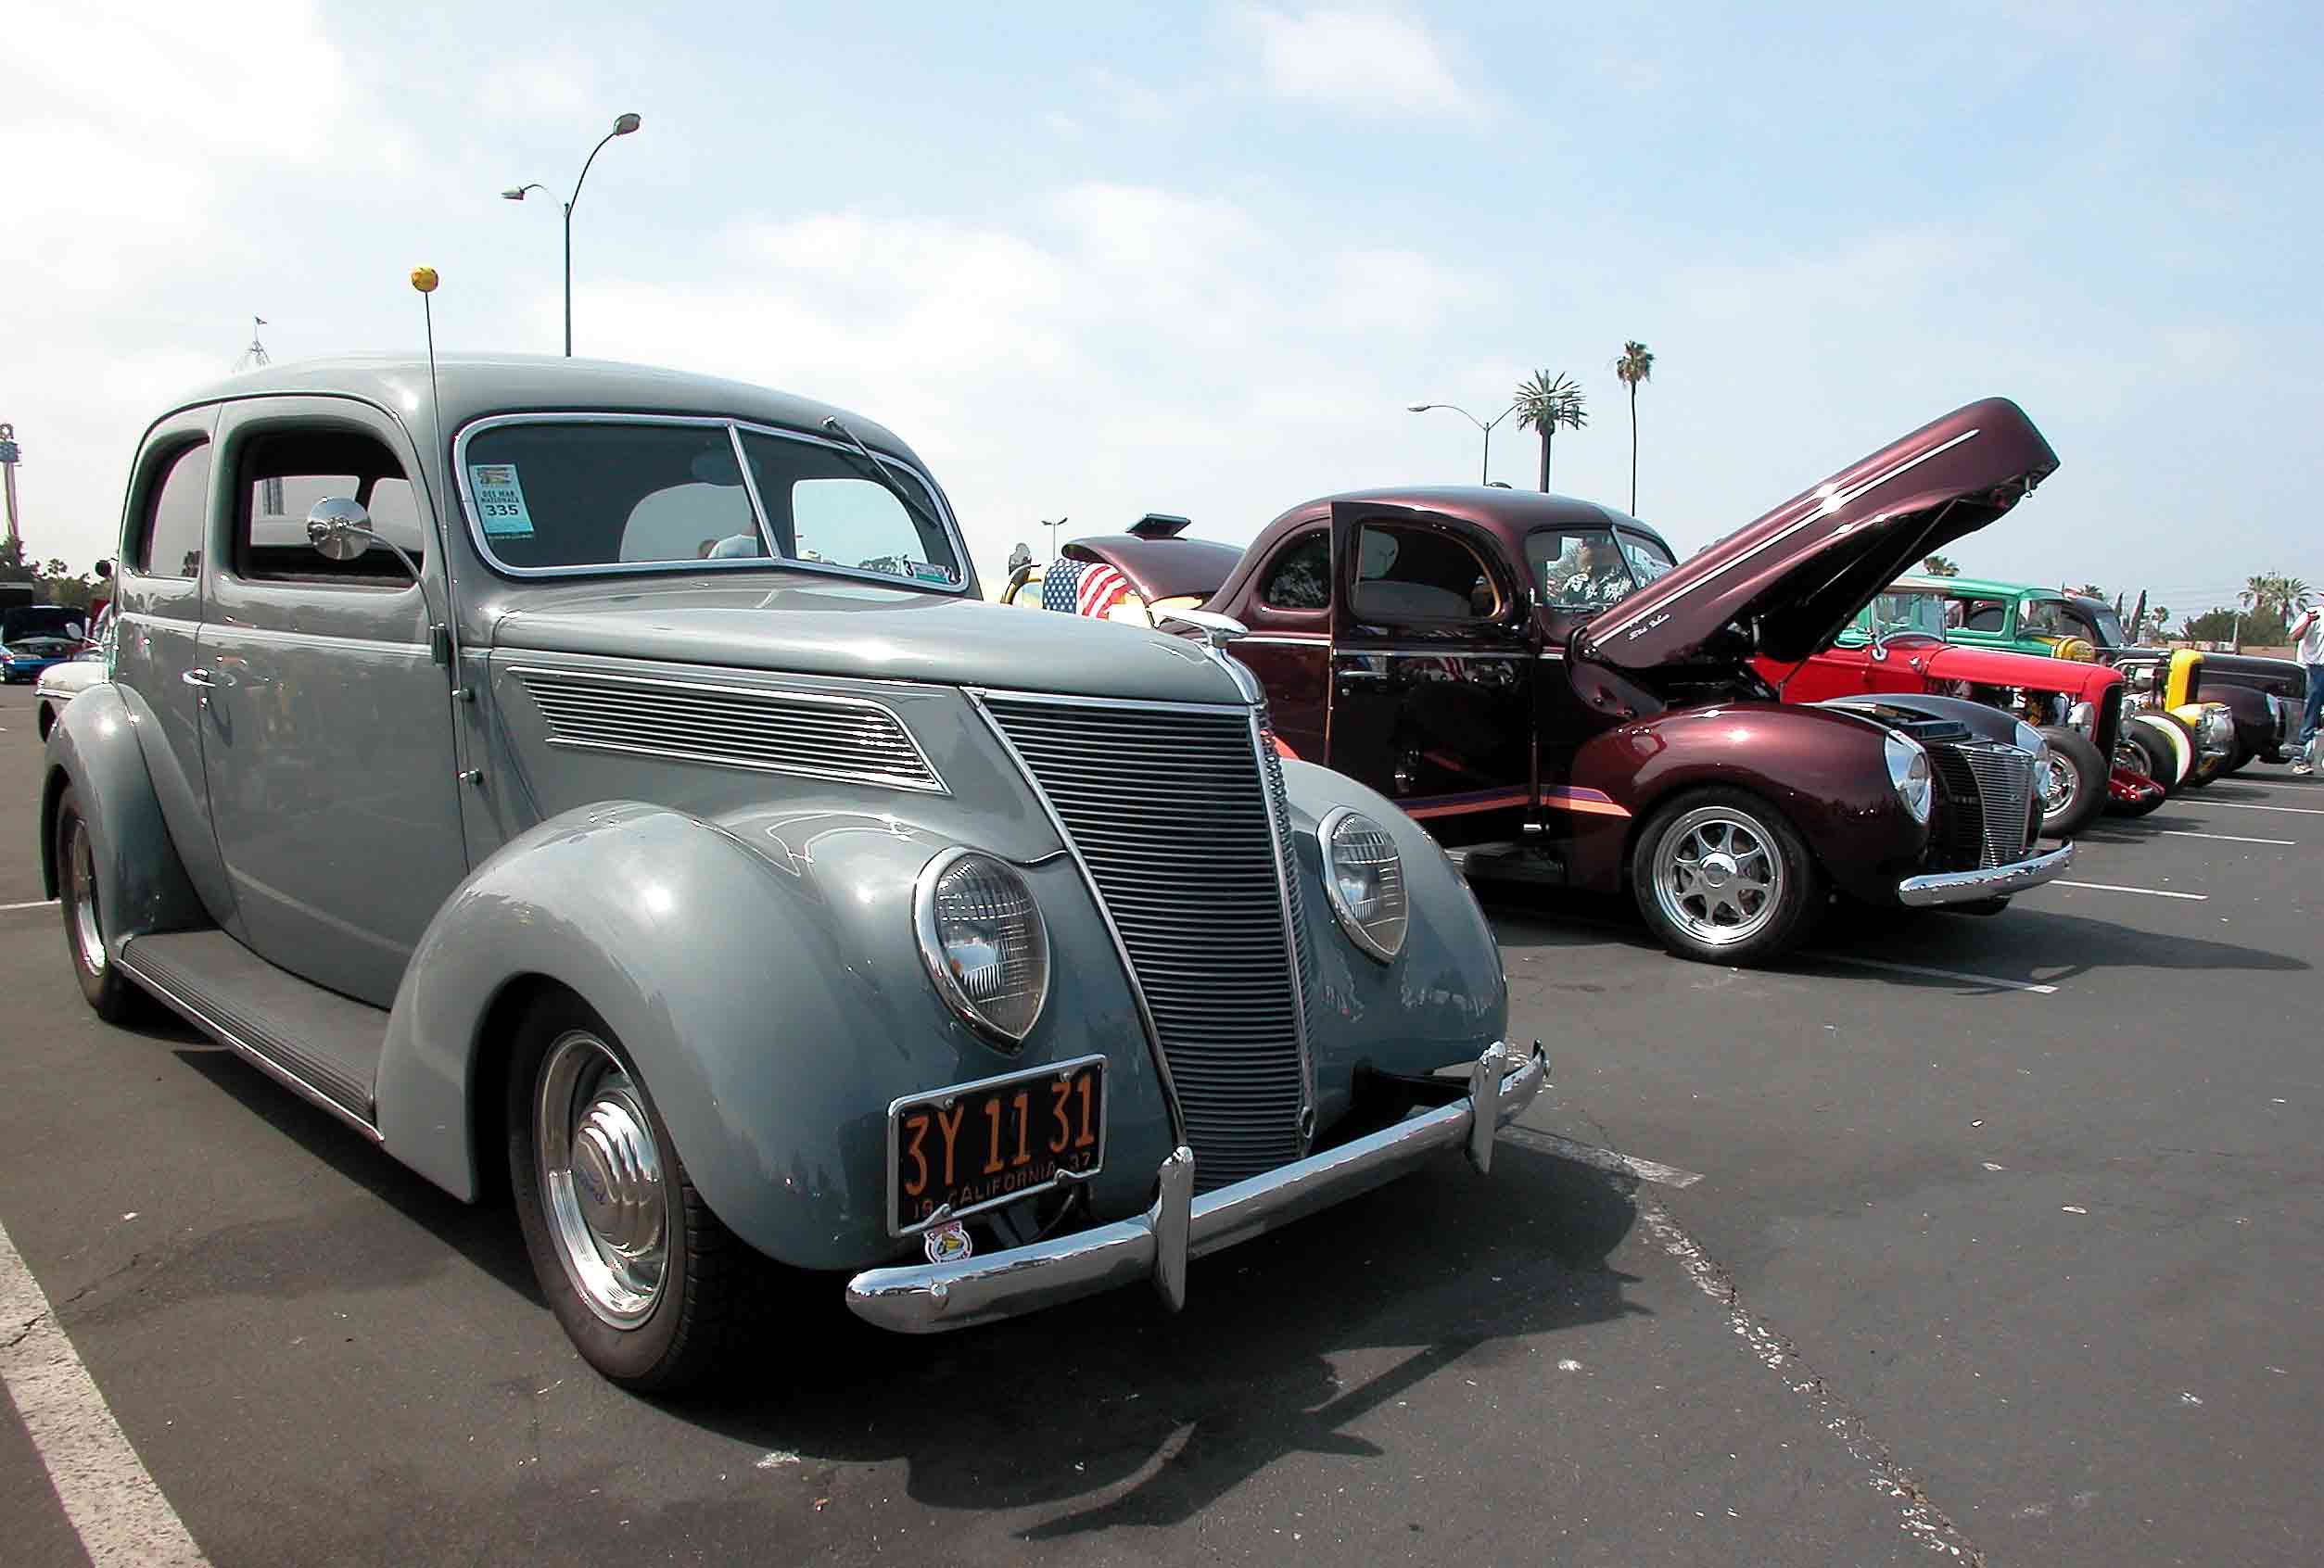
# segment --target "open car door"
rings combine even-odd
[[[1375,503],[1335,503],[1331,512],[1332,610],[1328,765],[1381,790],[1448,843],[1510,838],[1534,800],[1533,687],[1535,645],[1529,592],[1492,534],[1439,512]]]

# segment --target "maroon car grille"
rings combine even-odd
[[[2032,757],[2017,747],[1973,741],[1965,744],[1938,743],[1928,748],[1938,790],[1929,850],[1938,870],[1962,870],[2007,865],[2024,857],[2032,824]]]

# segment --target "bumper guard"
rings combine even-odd
[[[874,1269],[856,1275],[845,1289],[848,1305],[857,1315],[883,1328],[908,1333],[935,1333],[1006,1318],[1149,1278],[1172,1311],[1184,1306],[1188,1260],[1240,1243],[1399,1177],[1444,1148],[1459,1145],[1480,1174],[1489,1170],[1496,1132],[1529,1106],[1547,1080],[1548,1062],[1538,1041],[1522,1059],[1499,1042],[1488,1048],[1470,1069],[1469,1094],[1447,1105],[1416,1111],[1391,1127],[1196,1198],[1193,1152],[1179,1146],[1158,1168],[1159,1196],[1146,1214],[1034,1244],[956,1261]]]

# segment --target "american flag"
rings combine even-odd
[[[1043,609],[1100,619],[1132,591],[1130,584],[1116,569],[1102,563],[1060,559],[1051,563],[1043,577],[1041,603]]]

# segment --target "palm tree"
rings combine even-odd
[[[1585,424],[1584,395],[1577,385],[1562,374],[1553,380],[1546,370],[1541,370],[1529,381],[1518,384],[1515,402],[1520,415],[1520,427],[1536,428],[1541,439],[1540,489],[1546,493],[1550,487],[1552,446],[1555,430],[1561,425],[1576,431]]]
[[[1637,510],[1637,440],[1636,393],[1639,386],[1651,378],[1654,356],[1644,343],[1634,340],[1626,340],[1622,355],[1614,367],[1619,379],[1629,387],[1632,433],[1632,452],[1630,510],[1634,516]]]
[[[1923,561],[1924,571],[1929,575],[1942,577],[1957,577],[1960,574],[1960,566],[1949,559],[1941,555],[1931,555]]]
[[[2076,596],[2101,600],[2105,598],[2102,588],[2096,585],[2087,584],[2068,590]]]

